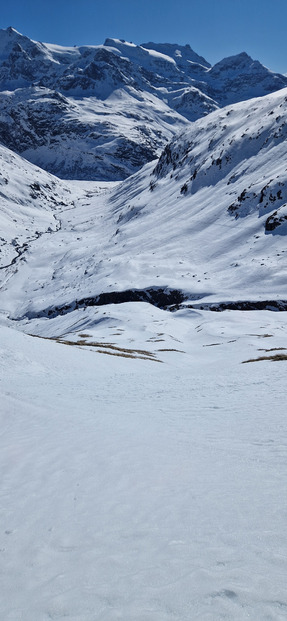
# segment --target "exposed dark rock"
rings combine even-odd
[[[74,301],[68,304],[47,308],[37,312],[30,311],[25,315],[29,319],[44,317],[53,318],[57,316],[66,314],[80,308],[85,308],[93,306],[100,306],[112,304],[119,304],[129,302],[147,302],[159,308],[170,310],[174,310],[178,309],[180,305],[187,297],[179,290],[172,290],[168,288],[152,287],[147,289],[139,290],[133,289],[124,291],[104,292],[96,296],[83,298]]]
[[[281,214],[276,211],[268,217],[265,223],[265,230],[268,234],[268,232],[272,232],[283,224],[287,222],[287,215],[285,214]],[[287,229],[286,232],[287,234]]]

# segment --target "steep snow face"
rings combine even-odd
[[[34,240],[38,239],[45,233],[51,234],[56,232],[60,226],[57,216],[57,208],[70,205],[71,191],[61,181],[29,163],[3,146],[0,146],[0,194],[1,198],[0,219],[0,264],[1,276],[5,278],[5,274],[10,274],[10,269],[17,269],[17,263],[25,259],[25,253],[29,250],[29,246]]]
[[[35,42],[10,28],[0,31],[0,134],[2,143],[52,173],[64,178],[76,179],[113,180],[125,178],[159,155],[166,143],[181,132],[189,123],[229,103],[274,91],[287,85],[287,78],[271,72],[245,54],[226,59],[212,68],[204,58],[198,55],[187,45],[145,43],[141,46],[116,39],[107,39],[103,45],[94,46],[66,47]]]
[[[285,236],[287,229],[287,88],[277,93],[219,110],[193,124],[190,130],[167,146],[157,163],[153,162],[125,181],[114,186],[83,184],[82,194],[71,185],[73,204],[56,210],[62,228],[53,235],[45,235],[39,240],[34,240],[25,256],[26,261],[11,273],[6,289],[1,291],[2,305],[12,317],[43,321],[98,305],[142,300],[160,306],[181,306],[188,303],[197,308],[218,305],[223,308],[231,304],[242,308],[252,302],[274,307],[286,301],[286,259]]]
[[[174,133],[182,130],[189,124],[184,118],[169,108],[164,102],[150,94],[148,100],[136,93],[118,90],[104,102],[93,97],[77,98],[68,98],[58,92],[42,87],[36,87],[0,93],[0,125],[2,140],[9,148],[16,150],[29,160],[61,178],[74,179],[114,180],[123,179],[139,169],[144,162],[154,160],[165,146],[167,139],[172,139]]]
[[[286,261],[284,237],[287,231],[287,89],[265,97],[228,107],[194,123],[190,130],[167,146],[150,176],[142,174],[134,178],[129,189],[125,183],[115,201],[119,225],[117,244],[121,242],[128,248],[141,247],[146,263],[149,252],[153,253],[154,275],[160,283],[187,290],[187,294],[201,294],[215,300],[262,299],[285,298]],[[140,271],[143,281],[146,276]],[[125,195],[125,204],[121,198]]]
[[[186,70],[191,69],[196,71],[196,65],[202,69],[210,68],[210,63],[204,58],[195,53],[191,48],[189,44],[182,46],[176,44],[164,43],[154,43],[150,42],[141,44],[141,47],[152,51],[154,50],[167,56],[174,59],[178,67]]]

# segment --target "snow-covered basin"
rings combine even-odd
[[[246,359],[283,354],[286,343],[286,313],[258,312],[195,313],[189,310],[173,314],[139,303],[113,306],[73,313],[52,320],[67,340],[80,340],[79,333],[89,334],[87,341],[106,343],[125,349],[140,348],[149,351],[162,361],[98,354],[99,347],[73,346],[28,335],[11,328],[3,317],[0,328],[0,393],[1,405],[0,462],[1,466],[0,543],[0,618],[6,621],[42,621],[50,619],[78,621],[131,621],[284,620],[287,614],[286,579],[287,470],[286,409],[286,360],[242,363]],[[78,328],[72,332],[71,325],[77,321]]]

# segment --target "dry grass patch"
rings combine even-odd
[[[163,342],[166,340],[162,338],[152,337],[148,339],[147,338],[147,342]]]
[[[162,361],[156,358],[148,356],[141,356],[125,353],[114,352],[105,350],[98,350],[97,348],[96,352],[98,353],[127,358],[133,359],[146,360],[162,363]]]
[[[161,348],[156,351],[163,352],[172,352],[185,353],[187,353],[182,350],[180,350],[173,348]]]
[[[162,363],[162,361],[156,358],[156,354],[152,352],[146,350],[125,348],[116,346],[114,343],[91,342],[87,342],[86,339],[82,339],[75,341],[73,341],[59,337],[42,337],[38,335],[33,335],[29,335],[38,338],[42,338],[46,340],[51,340],[56,342],[62,344],[69,346],[84,347],[88,347],[94,349],[98,353],[106,354],[116,356],[128,358],[135,359],[147,360]],[[81,336],[90,336],[82,334]]]
[[[162,362],[157,360],[154,353],[146,350],[125,348],[116,346],[114,343],[106,343],[82,340],[72,341],[66,339],[56,338],[54,339],[56,342],[70,346],[87,347],[95,349],[99,353],[107,353],[107,354],[138,359],[152,360],[153,361]]]
[[[273,354],[275,355],[267,356],[262,356],[257,358],[245,360],[246,361],[242,361],[242,363],[247,363],[261,361],[280,361],[284,360],[287,361],[287,354]]]
[[[258,351],[263,351],[267,352],[276,351],[281,351],[285,350],[286,352],[286,348],[282,347],[273,347],[275,348],[266,349],[262,348],[258,348]]]
[[[256,334],[250,333],[252,334],[247,334],[247,336],[254,336],[260,338],[270,338],[274,336],[271,334],[266,333],[264,334]]]

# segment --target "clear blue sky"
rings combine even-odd
[[[202,55],[213,64],[224,57],[245,51],[271,69],[283,73],[287,72],[287,38],[286,34],[287,14],[287,0],[9,0],[3,0],[0,13],[0,28],[12,26],[32,39],[66,45],[99,44],[108,36],[120,38],[137,43],[152,41],[163,42],[189,43],[196,52]]]

